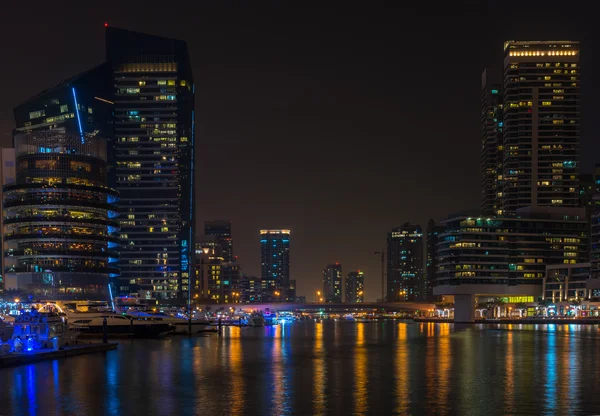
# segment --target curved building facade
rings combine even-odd
[[[16,184],[4,186],[4,241],[6,281],[13,287],[30,291],[37,297],[45,296],[56,298],[107,298],[109,277],[118,276],[117,261],[118,236],[119,225],[116,219],[118,212],[114,204],[118,201],[118,192],[106,186],[107,168],[106,141],[91,134],[76,134],[64,128],[24,132],[15,136],[15,152]]]

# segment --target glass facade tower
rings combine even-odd
[[[194,237],[194,86],[186,42],[108,27],[106,31],[107,60],[111,70],[114,101],[114,141],[110,155],[110,180],[121,195],[119,206],[121,213],[121,237],[126,244],[121,252],[121,278],[116,291],[123,295],[133,294],[160,304],[184,304],[189,294]]]
[[[580,92],[579,43],[571,41],[509,41],[505,43],[503,102],[503,158],[502,203],[503,215],[514,215],[517,209],[528,206],[577,207],[579,203]]]
[[[289,301],[294,301],[291,299],[285,299],[289,296],[290,278],[290,266],[289,262],[290,252],[290,230],[276,230],[264,229],[260,231],[261,253],[261,272],[262,294],[262,301],[266,302]]]

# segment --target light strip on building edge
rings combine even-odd
[[[75,110],[77,117],[78,124],[81,141],[82,145],[84,142],[84,138],[81,121],[79,112],[79,108],[77,100],[75,88],[73,86],[72,88],[72,92],[74,100],[75,106]]]

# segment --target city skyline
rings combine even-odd
[[[383,11],[370,11],[365,20],[375,31],[362,43],[354,41],[345,49],[338,47],[343,39],[332,32],[357,34],[353,24],[331,21],[337,10],[323,9],[314,15],[308,10],[293,18],[283,6],[284,23],[309,17],[315,24],[316,32],[307,37],[298,30],[271,23],[266,10],[208,8],[205,29],[211,41],[199,39],[189,18],[175,24],[158,24],[159,10],[145,11],[147,19],[130,19],[141,12],[133,5],[126,5],[116,14],[106,11],[62,10],[60,17],[42,13],[14,28],[9,17],[1,33],[14,44],[6,47],[12,66],[1,71],[4,78],[12,80],[0,102],[0,136],[3,147],[11,144],[12,108],[40,90],[94,66],[103,50],[103,22],[129,29],[188,41],[196,84],[205,89],[198,99],[201,112],[196,116],[199,170],[197,191],[212,182],[233,184],[220,191],[210,187],[210,198],[199,198],[196,208],[198,234],[205,219],[227,218],[234,224],[237,253],[247,275],[258,275],[260,246],[256,241],[256,231],[269,226],[292,229],[294,250],[290,276],[297,281],[298,293],[310,296],[319,285],[318,277],[323,265],[338,259],[347,270],[365,269],[365,293],[368,300],[379,298],[379,260],[371,253],[384,245],[386,231],[405,222],[425,224],[429,218],[444,219],[452,212],[478,206],[479,164],[478,106],[480,71],[501,59],[503,42],[509,39],[579,39],[588,71],[582,74],[582,107],[592,114],[593,74],[594,46],[578,26],[578,17],[569,20],[569,10],[557,17],[524,4],[518,17],[512,18],[510,31],[499,24],[507,15],[498,8],[480,11],[464,10],[460,5],[441,10],[452,17],[447,24],[442,16],[432,18],[430,35],[420,32],[416,22],[399,31],[395,18],[401,11],[392,11],[389,18],[378,26],[368,18],[383,18]],[[67,59],[73,53],[59,50],[36,52],[36,57],[21,56],[26,44],[9,32],[45,33],[50,43],[74,42],[81,60]],[[490,25],[488,33],[461,52],[461,48],[434,49],[442,34],[462,22],[474,31]],[[584,118],[582,142],[583,172],[590,172],[597,128],[590,117]],[[455,59],[457,63],[439,77],[429,69],[420,74],[405,68],[418,59],[428,68],[435,61]],[[337,151],[343,160],[359,160],[361,168],[354,171],[328,169],[324,157],[331,151]],[[216,39],[228,17],[236,27],[230,38]],[[264,35],[281,30],[286,47],[291,41],[292,53],[284,51],[281,41]],[[414,46],[396,42],[412,32],[420,33]],[[401,69],[419,88],[405,85],[393,72]],[[338,188],[334,203],[321,204],[324,195]],[[285,76],[264,68],[297,68]],[[335,61],[350,62],[336,81],[329,79],[343,67]],[[344,9],[352,22],[361,19],[357,10]],[[439,127],[422,124],[429,117],[439,118]],[[275,160],[262,166],[256,162],[263,154]],[[389,33],[390,40],[376,46],[372,41]],[[46,62],[51,69],[42,74],[35,62]],[[228,172],[221,169],[224,156],[232,158]],[[414,180],[410,172],[423,166],[428,167]],[[535,10],[543,24],[529,21]],[[253,88],[253,76],[267,88]],[[329,87],[318,87],[320,79],[333,82]],[[256,19],[252,24],[244,16],[249,10]],[[73,38],[72,22],[77,21],[77,39]],[[271,122],[273,113],[284,118],[281,122]],[[229,58],[211,48],[228,50]],[[363,55],[369,58],[368,65],[361,64]],[[258,181],[267,175],[273,183]],[[405,135],[418,140],[397,140]],[[294,55],[309,57],[298,62]],[[252,47],[256,40],[264,49]],[[237,35],[246,32],[246,41]]]

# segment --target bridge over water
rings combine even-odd
[[[277,302],[273,303],[234,304],[227,304],[207,305],[213,309],[223,307],[234,307],[238,309],[263,311],[267,309],[281,311],[365,311],[408,312],[423,311],[435,309],[435,304],[426,302],[387,302],[383,303],[379,302],[351,303],[307,303],[303,304],[293,303],[282,303]]]

